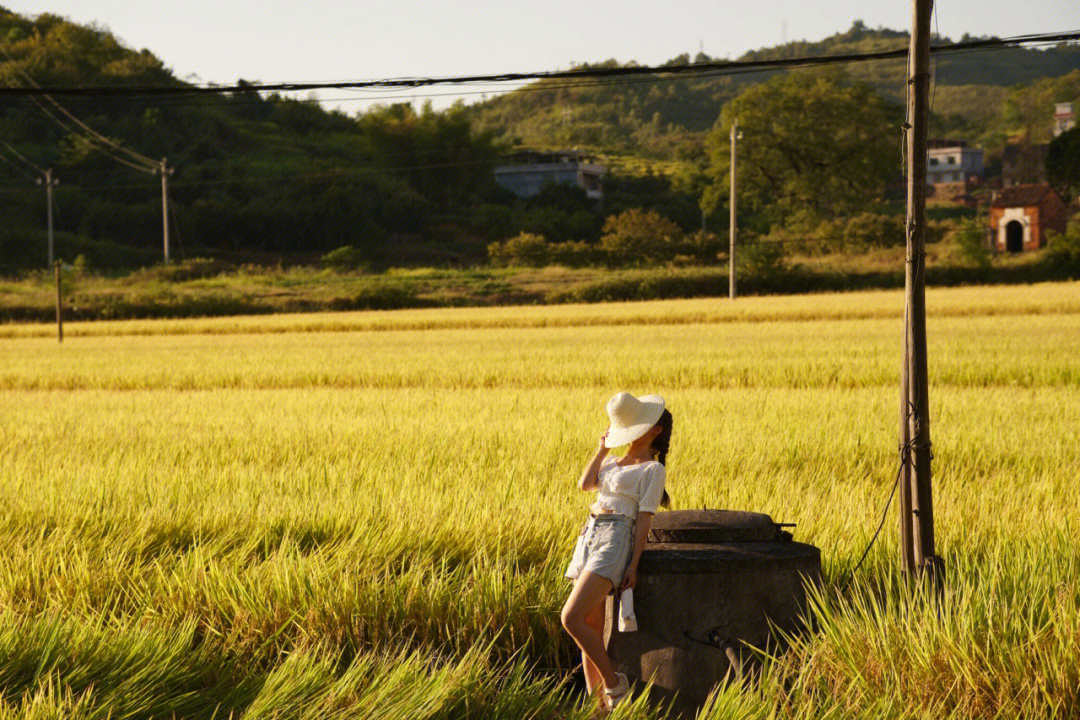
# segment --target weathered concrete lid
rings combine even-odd
[[[814,546],[789,540],[766,542],[690,543],[647,543],[641,556],[639,570],[642,576],[653,574],[710,573],[725,571],[745,570],[751,573],[797,571],[801,572],[820,571],[820,550]]]
[[[708,544],[738,542],[766,542],[781,539],[780,529],[767,514],[750,512],[714,509],[716,510],[681,510],[656,513],[652,519],[648,542],[655,543],[679,543]]]

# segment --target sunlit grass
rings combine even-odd
[[[224,334],[459,329],[698,324],[845,319],[900,318],[903,306],[902,291],[880,290],[854,293],[827,293],[812,295],[745,297],[732,304],[725,299],[707,298],[631,303],[598,303],[557,306],[515,306],[326,313],[282,314],[192,319],[65,322],[66,337],[177,334]],[[1030,285],[928,289],[928,316],[935,317],[1060,314],[1080,312],[1080,291],[1075,283],[1042,283]],[[55,337],[55,326],[48,324],[0,324],[0,337]],[[558,281],[557,267],[531,271],[537,277]]]
[[[586,501],[573,484],[604,426],[603,403],[617,389],[662,392],[676,417],[668,482],[676,507],[750,508],[796,524],[795,538],[821,546],[827,584],[814,602],[817,630],[801,637],[750,687],[720,691],[707,717],[1071,717],[1080,711],[1080,510],[1075,485],[1080,453],[1080,284],[939,291],[930,295],[931,410],[938,545],[947,565],[947,588],[940,618],[930,604],[908,597],[896,575],[895,514],[854,581],[847,574],[871,536],[895,472],[900,295],[885,293],[615,305],[250,318],[76,326],[61,347],[32,326],[13,327],[0,350],[0,717],[298,716],[325,717],[588,717],[591,709],[565,680],[577,659],[557,617],[568,586],[561,576]],[[657,718],[663,711],[638,704],[619,715]]]

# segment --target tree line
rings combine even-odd
[[[729,87],[707,79],[589,90],[616,103],[604,110],[573,88],[547,91],[544,84],[475,106],[456,105],[443,111],[397,103],[350,115],[305,100],[243,91],[195,99],[100,100],[65,97],[68,109],[105,135],[152,158],[165,157],[176,171],[169,181],[177,253],[241,261],[325,262],[340,266],[411,264],[624,264],[628,262],[715,263],[725,250],[715,230],[726,230],[730,126],[737,119],[743,134],[739,152],[740,225],[749,255],[768,267],[790,246],[849,250],[902,243],[902,104],[877,86],[880,79],[862,67],[855,72],[809,70],[737,80]],[[120,165],[83,136],[61,126],[25,97],[0,106],[0,137],[41,167],[53,167],[63,183],[56,189],[60,254],[103,268],[149,264],[160,258],[162,224],[159,179]],[[0,83],[18,86],[27,74],[43,85],[180,83],[150,52],[127,49],[105,30],[78,25],[46,13],[30,19],[0,9]],[[588,146],[637,149],[638,167],[612,161],[599,205],[573,185],[549,185],[533,198],[518,198],[495,182],[493,168],[514,145],[523,109],[538,118],[537,135],[554,144],[564,135],[541,124],[562,105],[561,92],[574,99],[573,133],[593,122]],[[0,177],[0,265],[38,267],[44,263],[44,194],[15,169]],[[1005,134],[1034,123],[1036,111],[1051,100],[1080,96],[1080,70],[1008,90],[997,118]],[[904,40],[906,34],[870,30],[858,24],[832,44],[852,51]],[[694,82],[725,88],[723,104],[701,104]],[[1080,55],[1063,50],[1044,62],[1054,72]],[[664,143],[676,160],[665,165],[643,157],[660,146]],[[774,52],[811,51],[791,44]],[[673,108],[695,115],[671,119]]]

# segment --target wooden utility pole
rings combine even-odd
[[[162,158],[159,169],[161,175],[162,187],[163,228],[164,261],[167,265],[170,261],[169,227],[168,214],[168,198],[167,177],[173,173],[172,169],[167,168],[166,163],[166,158]]]
[[[62,301],[61,278],[61,262],[58,260],[54,262],[54,269],[56,292],[56,315],[58,338],[58,342],[62,342],[63,338],[62,315]]]
[[[905,316],[904,362],[901,374],[901,453],[905,466],[901,472],[901,532],[903,569],[909,574],[927,571],[939,583],[943,577],[943,561],[935,555],[931,476],[931,449],[928,392],[925,297],[926,172],[929,110],[929,49],[932,0],[912,0],[913,18],[908,60],[907,151],[907,184]]]
[[[736,175],[737,141],[741,136],[741,132],[738,130],[737,119],[735,119],[730,130],[731,151],[730,168],[730,200],[729,204],[730,210],[729,235],[729,299],[736,300],[736,235],[737,231],[736,212],[737,208]]]
[[[908,405],[909,381],[909,365],[911,354],[909,326],[910,305],[905,299],[904,328],[900,391],[900,413],[899,444],[902,464],[900,470],[899,484],[900,556],[902,572],[909,577],[914,575],[916,568],[914,553],[912,502],[911,489],[913,482],[909,452],[911,438],[910,433]]]
[[[48,262],[50,266],[54,263],[55,248],[54,239],[53,200],[53,189],[60,182],[52,176],[52,168],[43,171],[43,176],[37,179],[37,184],[44,184],[47,195],[47,227],[48,249]]]

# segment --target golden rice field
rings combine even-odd
[[[59,346],[49,326],[0,325],[0,718],[590,718],[595,710],[574,682],[575,652],[557,617],[568,586],[561,576],[588,500],[574,484],[606,423],[602,405],[616,390],[664,394],[676,420],[667,476],[675,507],[749,508],[795,524],[796,539],[821,546],[826,583],[812,605],[817,627],[767,664],[755,684],[722,688],[702,718],[1077,718],[1080,709],[1080,283],[928,291],[930,388],[938,545],[947,565],[947,586],[940,606],[908,592],[898,577],[895,507],[862,569],[849,573],[875,529],[895,473],[902,296],[894,292],[577,306],[462,309],[69,324]],[[665,711],[642,700],[620,707],[617,717],[661,718]]]

